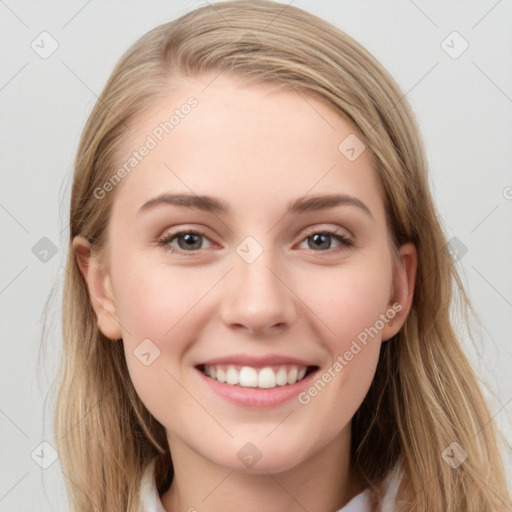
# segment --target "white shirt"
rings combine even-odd
[[[140,512],[166,512],[161,502],[156,486],[154,475],[154,459],[147,467],[143,475],[140,488],[141,506]],[[401,474],[398,467],[387,475],[384,481],[385,494],[380,504],[380,508],[379,512],[393,512],[394,510],[396,495],[401,479]],[[371,512],[370,508],[369,489],[367,489],[354,497],[351,501],[341,508],[338,512]]]

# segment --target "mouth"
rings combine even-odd
[[[240,388],[267,389],[283,388],[297,383],[303,380],[318,369],[318,366],[314,366],[291,364],[270,365],[262,367],[244,366],[231,364],[227,365],[219,364],[202,364],[195,367],[210,379],[222,384]]]

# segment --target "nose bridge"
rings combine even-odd
[[[223,318],[225,323],[233,325],[242,325],[251,331],[264,331],[278,325],[288,324],[292,322],[294,313],[293,295],[285,285],[286,277],[281,275],[277,268],[282,268],[277,261],[277,256],[273,249],[265,247],[252,237],[246,237],[236,248],[235,267],[230,274],[230,281],[229,292],[223,302]]]

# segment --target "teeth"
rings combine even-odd
[[[216,380],[217,380],[222,383],[226,382],[226,373],[221,369],[223,368],[217,368],[216,376]]]
[[[238,384],[239,382],[239,374],[236,369],[232,366],[231,366],[227,368],[226,376],[226,380],[227,384],[234,385]]]
[[[276,384],[282,386],[287,384],[288,376],[288,374],[285,368],[280,368],[276,375]]]
[[[277,379],[276,375],[271,367],[266,367],[261,370],[258,376],[258,388],[272,388],[276,387],[276,383]]]
[[[240,386],[245,387],[258,387],[258,374],[254,368],[248,367],[243,367],[239,374],[239,382]]]
[[[288,384],[292,384],[296,382],[297,381],[298,371],[296,367],[293,367],[288,373],[288,375],[287,380]]]
[[[203,373],[211,378],[220,382],[236,386],[269,389],[279,386],[290,385],[302,380],[305,376],[307,368],[291,365],[272,368],[273,367],[265,367],[259,370],[248,366],[238,367],[239,369],[233,365],[226,366],[218,365],[209,366],[205,364]]]

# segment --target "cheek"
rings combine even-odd
[[[177,266],[168,266],[150,261],[139,262],[136,257],[123,259],[116,267],[112,275],[118,316],[123,328],[123,343],[127,364],[132,381],[140,397],[155,417],[161,421],[159,414],[164,409],[160,401],[163,396],[171,396],[178,402],[188,403],[189,399],[177,382],[182,382],[185,377],[183,373],[190,364],[189,348],[200,335],[199,331],[203,323],[199,319],[199,314],[206,319],[215,313],[214,305],[205,310],[208,301],[206,296],[218,280],[218,276],[210,269],[188,268]]]
[[[365,266],[360,268],[348,266],[336,272],[317,277],[314,286],[307,290],[308,304],[321,320],[322,341],[330,356],[326,366],[322,368],[314,381],[299,397],[299,402],[318,423],[326,426],[318,434],[318,443],[322,442],[322,436],[333,438],[347,425],[362,403],[373,380],[380,353],[382,324],[381,315],[386,313],[390,289],[391,276],[382,264],[380,273]]]
[[[323,273],[317,271],[308,280],[302,281],[312,284],[301,288],[302,296],[308,297],[307,305],[319,317],[319,324],[324,335],[322,340],[330,356],[328,367],[322,370],[314,384],[303,397],[302,403],[312,407],[319,418],[331,414],[333,432],[351,418],[362,402],[372,382],[379,357],[381,342],[381,332],[384,325],[382,315],[386,316],[392,283],[392,277],[390,260],[369,255],[367,259],[363,258]],[[332,408],[325,408],[326,403],[334,404]]]
[[[188,319],[202,298],[216,281],[210,272],[202,272],[197,269],[188,269],[177,267],[166,266],[149,262],[138,270],[127,263],[118,267],[116,273],[113,277],[117,284],[115,290],[117,311],[121,322],[126,332],[125,341],[131,344],[138,343],[145,338],[153,339],[159,343],[165,339],[176,339],[175,334]]]
[[[193,328],[194,312],[202,295],[210,288],[209,279],[191,278],[193,274],[181,268],[164,267],[160,265],[147,263],[138,267],[127,260],[117,267],[114,281],[118,315],[124,331],[123,342],[127,364],[131,379],[138,395],[154,417],[164,425],[173,425],[177,420],[168,412],[178,404],[182,413],[186,416],[186,409],[191,407],[190,398],[179,383],[184,381],[183,367],[186,367],[186,358],[188,348],[195,338]]]
[[[200,329],[200,319],[206,320],[205,315],[215,313],[215,306],[206,295],[215,287],[216,302],[223,300],[222,283],[218,287],[219,275],[225,273],[208,266],[187,267],[182,265],[171,265],[125,256],[116,266],[112,274],[118,315],[124,331],[124,341],[127,348],[133,350],[145,339],[153,340],[165,353],[175,355],[185,350],[189,339],[193,338],[194,329]],[[289,300],[297,302],[296,294],[303,305],[297,304],[297,309],[304,308],[304,314],[317,323],[332,355],[347,351],[351,341],[376,324],[380,314],[385,313],[391,289],[391,273],[385,257],[370,254],[337,266],[309,266],[286,278],[295,294],[290,294]]]
[[[362,260],[323,272],[316,271],[307,279],[301,279],[301,283],[310,283],[300,285],[302,297],[307,297],[306,303],[322,322],[326,328],[327,337],[332,345],[337,351],[345,349],[346,344],[370,327],[374,326],[380,315],[387,311],[392,284],[390,266],[384,260],[377,264],[370,265]],[[378,327],[383,328],[379,322]]]
[[[173,402],[187,404],[191,400],[177,383],[183,381],[182,369],[186,366],[189,348],[218,309],[219,303],[224,297],[219,279],[226,271],[207,267],[172,266],[127,256],[126,250],[112,274],[119,318],[125,332],[124,343],[127,362],[131,377],[138,394],[155,417],[165,425],[173,422],[163,414],[166,409],[161,402],[164,396],[173,397]],[[380,314],[385,313],[391,285],[391,275],[385,256],[350,260],[339,266],[308,266],[286,276],[292,290],[287,300],[295,301],[298,313],[308,318],[308,323],[318,326],[318,340],[328,351],[332,364],[339,363],[324,380],[330,380],[317,396],[313,390],[307,410],[314,411],[313,417],[322,418],[333,428],[333,433],[349,420],[361,403],[371,383],[378,359],[380,336],[366,336],[367,344],[361,343],[361,336],[376,323]],[[134,354],[141,342],[147,339],[152,340],[161,352],[150,366],[145,366]],[[215,288],[215,293],[208,297],[208,293]],[[334,407],[325,407],[326,402]]]

